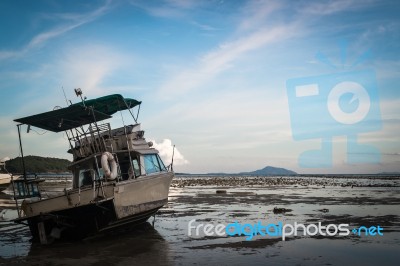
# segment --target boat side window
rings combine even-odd
[[[103,168],[100,167],[99,169],[99,173],[97,174],[99,174],[99,178],[97,179],[103,179],[104,175],[104,171]]]
[[[79,171],[79,187],[92,185],[93,179],[93,170],[91,169],[83,169]]]
[[[158,172],[162,171],[161,170],[157,157],[157,154],[146,154],[148,155],[144,155],[144,161],[146,174],[150,174]]]
[[[135,177],[136,176],[137,177],[141,175],[141,173],[138,161],[139,160],[136,159],[132,160],[133,169]]]
[[[120,162],[119,166],[120,166],[122,180],[127,180],[129,177],[129,170],[130,166],[129,161],[125,162]]]

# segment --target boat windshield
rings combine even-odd
[[[144,156],[144,161],[146,174],[150,174],[159,172],[163,171],[167,171],[167,170],[161,159],[158,154],[147,154],[145,155]]]

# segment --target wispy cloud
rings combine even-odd
[[[210,25],[202,23],[200,23],[196,21],[192,21],[191,24],[197,27],[202,30],[207,31],[215,31],[219,30],[219,29]]]
[[[166,0],[165,2],[169,4],[171,6],[178,8],[189,9],[194,8],[200,5],[198,4],[201,4],[200,1],[194,0]]]
[[[187,16],[187,11],[198,7],[204,4],[202,1],[190,0],[164,0],[166,1],[161,1],[153,3],[149,1],[131,1],[130,3],[134,6],[143,10],[152,16],[164,18],[168,18],[173,19],[185,17]]]
[[[115,50],[102,45],[90,44],[78,47],[72,47],[64,51],[65,57],[61,60],[57,70],[64,87],[69,88],[79,87],[85,90],[83,91],[92,97],[107,93],[103,91],[104,85],[103,83],[106,78],[112,76],[116,71],[132,61],[128,55],[123,55]]]
[[[29,42],[29,43],[22,48],[18,50],[4,51],[0,51],[0,60],[8,59],[13,58],[17,58],[23,56],[32,50],[40,47],[44,45],[49,41],[66,33],[85,24],[90,22],[103,15],[111,8],[110,1],[107,1],[104,5],[94,10],[94,11],[82,14],[61,14],[53,15],[53,17],[57,16],[61,19],[67,20],[68,22],[54,27],[49,30],[40,33],[33,37]]]
[[[239,24],[237,31],[240,32],[240,36],[221,44],[216,48],[206,53],[193,65],[182,70],[164,83],[159,90],[159,95],[164,98],[165,95],[172,96],[187,92],[200,86],[233,65],[237,59],[249,52],[254,51],[269,44],[283,41],[298,34],[298,24],[295,23],[281,24],[270,26],[265,25],[265,20],[268,14],[277,8],[277,6],[269,6],[262,8],[249,7],[245,17]],[[248,14],[251,10],[255,14]]]
[[[253,30],[257,28],[265,26],[265,22],[267,21],[268,17],[272,15],[272,13],[282,8],[282,4],[277,1],[275,2],[255,1],[250,1],[244,6],[242,11],[241,18],[238,28],[239,31],[244,31]]]
[[[219,46],[205,53],[196,61],[191,65],[184,66],[161,85],[159,91],[159,96],[162,98],[172,97],[180,94],[184,94],[194,89],[199,87],[233,66],[239,59],[248,54],[273,43],[281,43],[297,36],[309,34],[311,30],[305,26],[312,21],[325,15],[351,10],[363,9],[367,5],[372,5],[374,1],[368,1],[365,5],[354,1],[344,1],[331,1],[319,3],[296,4],[297,9],[287,5],[289,3],[258,1],[250,1],[243,6],[236,28],[226,42],[221,43]],[[287,14],[293,10],[293,16],[288,19]]]
[[[299,5],[299,9],[303,13],[314,15],[327,15],[337,13],[346,10],[352,10],[363,9],[376,2],[375,0],[369,0],[360,2],[355,0],[331,0],[329,1],[316,1],[315,3],[311,3],[308,1],[304,2],[303,6]]]

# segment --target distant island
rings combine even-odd
[[[379,172],[381,173],[377,173],[377,175],[388,175],[388,176],[392,175],[399,176],[400,174],[400,172]]]
[[[28,173],[63,173],[70,171],[66,168],[72,163],[68,160],[64,159],[54,158],[35,156],[25,156],[24,159],[25,164],[25,168]],[[23,169],[21,159],[21,157],[16,157],[5,162],[7,171],[11,173],[23,173]]]
[[[290,176],[297,175],[297,173],[293,171],[282,168],[275,167],[269,166],[267,166],[261,169],[249,172],[229,173],[208,173],[203,175],[207,175],[224,176],[226,175],[235,176]],[[183,173],[177,173],[177,175],[189,175],[191,174]]]
[[[257,170],[250,172],[242,172],[237,175],[257,175],[270,176],[281,175],[286,176],[297,175],[297,173],[293,171],[285,169],[286,168],[281,168],[269,166],[267,166],[262,169]]]

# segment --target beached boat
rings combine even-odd
[[[7,174],[0,173],[0,191],[1,191],[9,187],[11,180],[11,175]]]
[[[4,190],[9,187],[11,180],[11,174],[9,174],[6,170],[5,166],[5,162],[1,161],[0,162],[0,191]]]
[[[69,167],[73,175],[72,189],[66,189],[62,195],[44,198],[39,189],[39,180],[26,178],[26,170],[23,177],[14,182],[14,195],[20,217],[15,222],[28,224],[34,241],[48,243],[56,239],[76,238],[80,239],[97,233],[107,231],[123,225],[143,223],[167,203],[170,184],[174,176],[172,165],[166,167],[151,142],[147,142],[144,137],[144,132],[137,121],[141,102],[115,94],[91,100],[86,100],[79,89],[75,93],[81,97],[82,101],[67,107],[23,118],[16,119],[19,136],[21,141],[21,125],[28,125],[28,130],[32,126],[54,132],[65,132],[71,148],[67,151],[73,155],[73,161]],[[110,118],[114,113],[128,110],[135,123],[116,128],[111,128],[110,124],[103,121]],[[138,107],[135,116],[132,112],[134,107]],[[20,145],[22,157],[23,153],[22,145]]]

